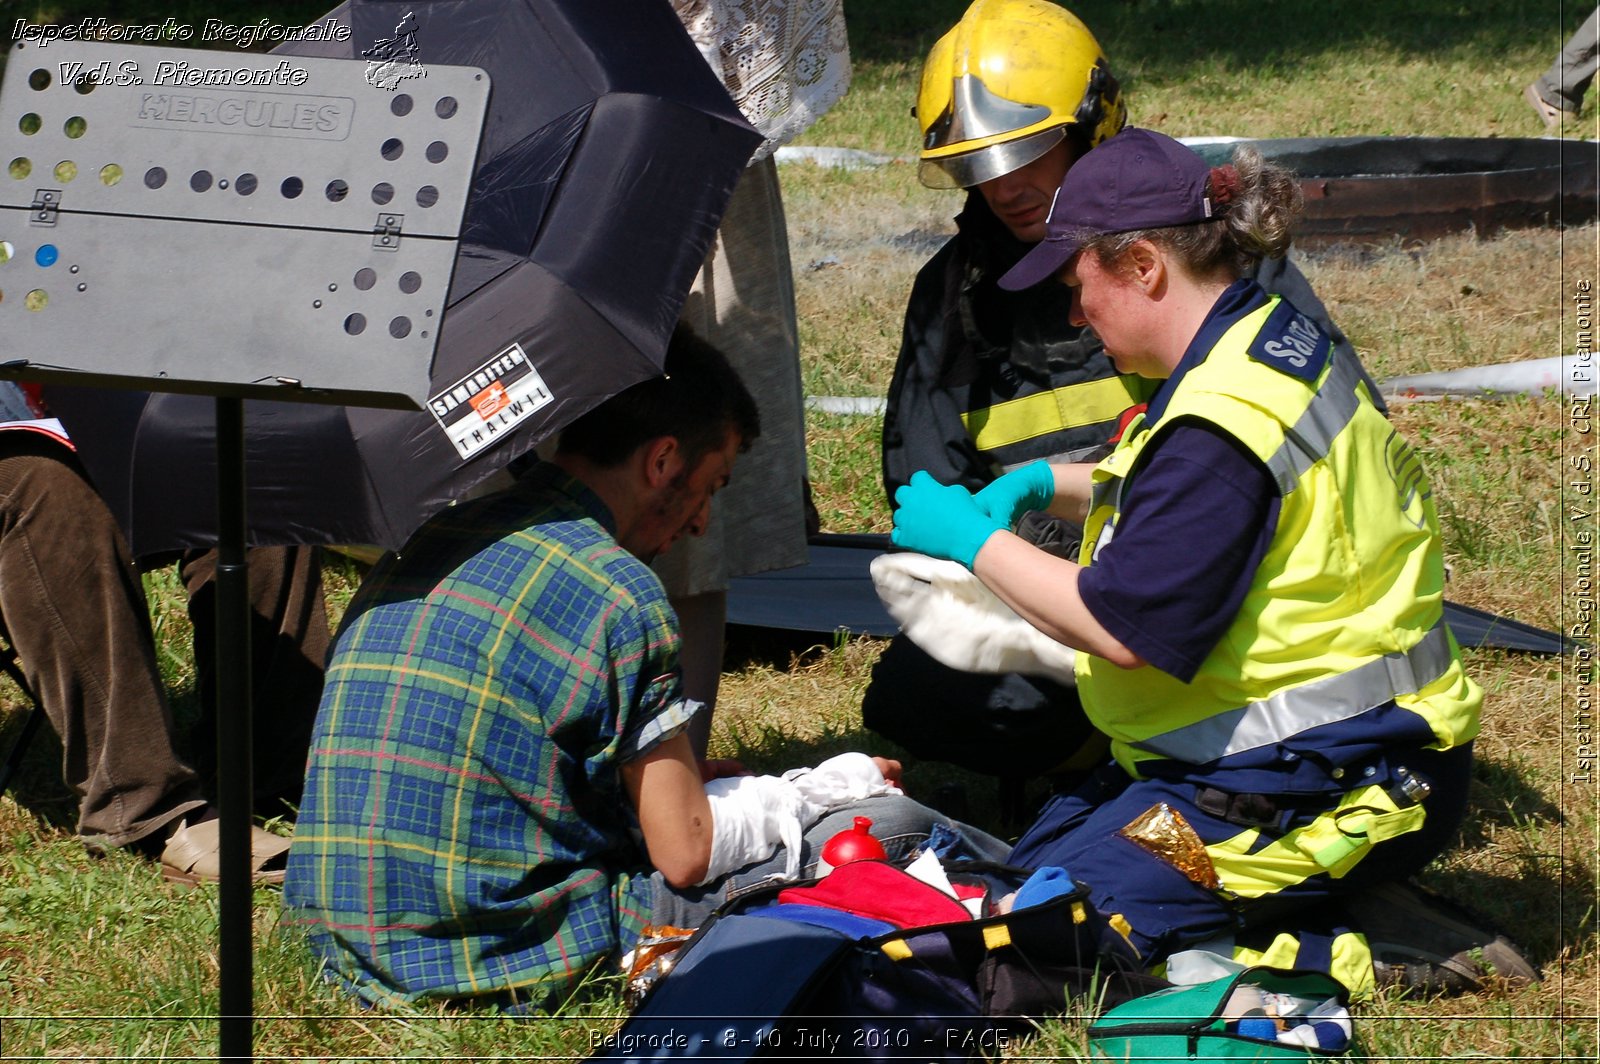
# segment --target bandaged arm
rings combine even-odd
[[[704,786],[711,810],[713,827],[712,849],[703,883],[709,882],[746,865],[768,858],[780,843],[786,848],[787,864],[784,877],[793,878],[798,875],[802,849],[803,820],[807,822],[816,815],[792,782],[776,776],[742,776],[714,780]]]
[[[784,776],[738,776],[703,783],[685,734],[661,743],[646,755],[621,767],[624,783],[635,807],[651,862],[674,888],[702,885],[749,864],[768,858],[781,843],[786,849],[786,879],[799,874],[804,827],[833,808],[874,795],[901,793],[884,776],[877,762],[863,754],[842,754],[813,769],[794,770]]]
[[[768,859],[780,843],[787,854],[783,878],[794,879],[801,873],[803,831],[827,812],[876,795],[901,793],[886,780],[880,765],[865,753],[843,753],[813,768],[794,769],[781,776],[742,776],[715,780],[705,785],[713,820],[712,852],[704,883],[752,863]]]
[[[772,855],[780,841],[789,848],[790,877],[798,873],[805,802],[792,782],[776,777],[737,776],[704,784],[686,734],[678,734],[620,769],[637,815],[651,863],[675,889],[705,884],[731,871]]]

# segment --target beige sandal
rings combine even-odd
[[[1559,108],[1547,102],[1539,92],[1536,84],[1529,84],[1524,91],[1524,97],[1529,104],[1540,117],[1549,131],[1559,129],[1564,112]]]
[[[220,876],[219,857],[220,820],[214,819],[191,827],[182,823],[169,839],[160,857],[165,880],[192,885],[205,882],[217,882]],[[251,865],[252,881],[257,884],[281,884],[284,879],[284,865],[291,840],[251,826]]]

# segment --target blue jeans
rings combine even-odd
[[[816,874],[817,860],[823,845],[834,835],[851,827],[855,816],[865,816],[872,820],[871,832],[884,847],[889,861],[899,863],[909,858],[927,840],[935,825],[943,824],[953,832],[972,857],[1002,862],[1010,850],[1010,845],[975,828],[954,821],[904,795],[883,795],[863,800],[825,815],[805,832],[802,842],[801,878],[810,878]],[[652,923],[685,928],[699,927],[719,905],[768,883],[772,876],[783,874],[788,856],[781,844],[772,856],[731,873],[707,885],[682,889],[672,888],[657,871],[650,876]]]

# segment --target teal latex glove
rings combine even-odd
[[[926,470],[919,470],[895,494],[894,528],[890,538],[894,545],[934,557],[956,561],[971,570],[976,555],[990,536],[1006,526],[985,512],[964,487],[940,485]]]
[[[1046,510],[1054,499],[1056,490],[1054,473],[1047,462],[1040,460],[1022,466],[1003,475],[980,490],[975,497],[976,502],[991,517],[1008,529],[1014,527],[1017,519],[1030,510]]]

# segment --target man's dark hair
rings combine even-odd
[[[575,420],[561,432],[557,452],[577,455],[603,467],[616,467],[646,441],[669,435],[677,439],[691,467],[706,453],[723,445],[730,430],[738,434],[744,452],[761,432],[756,402],[722,353],[680,322],[670,339],[664,362],[664,374],[632,386]]]

